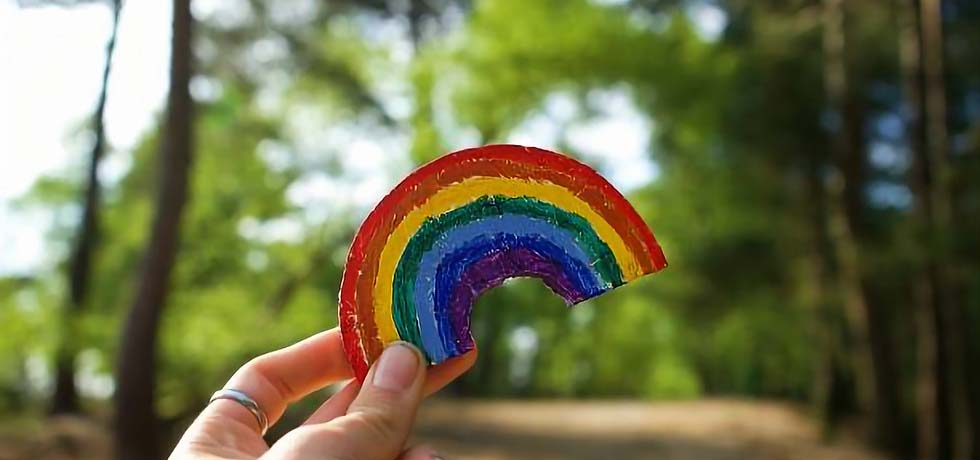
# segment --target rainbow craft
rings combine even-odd
[[[539,278],[570,305],[589,299],[644,275],[657,272],[667,265],[663,252],[643,220],[622,195],[593,169],[567,156],[545,150],[513,145],[493,145],[453,152],[421,167],[396,186],[370,213],[355,236],[347,260],[340,293],[339,315],[345,349],[357,379],[364,380],[369,368],[387,344],[401,339],[416,345],[433,365],[476,348],[470,332],[470,312],[478,295],[512,277],[529,276]]]

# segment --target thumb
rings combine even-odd
[[[415,417],[416,411],[421,400],[426,367],[420,352],[408,343],[396,342],[385,349],[380,358],[370,370],[360,391],[344,415],[326,423],[305,425],[293,430],[273,446],[265,458],[284,459],[305,458],[375,460],[391,460],[397,458],[402,451]]]

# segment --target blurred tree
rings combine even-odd
[[[831,165],[828,183],[829,199],[829,226],[839,267],[839,285],[842,290],[844,308],[851,328],[857,388],[860,403],[873,416],[875,435],[881,445],[895,449],[899,418],[897,377],[891,343],[887,335],[887,319],[869,292],[868,274],[862,242],[868,239],[866,208],[864,196],[868,176],[865,131],[867,115],[862,93],[852,80],[854,72],[848,63],[854,60],[853,47],[848,47],[853,35],[847,26],[852,13],[844,0],[826,0],[824,4],[824,82],[831,118]]]
[[[951,173],[950,169],[943,39],[940,2],[932,0],[904,2],[900,7],[901,26],[900,34],[905,96],[909,114],[908,119],[909,143],[913,158],[912,190],[915,194],[915,217],[924,242],[921,267],[917,287],[919,345],[918,358],[918,458],[929,459],[950,458],[960,460],[970,459],[973,447],[969,395],[965,372],[968,368],[964,341],[967,331],[964,313],[950,281],[950,272],[955,264],[950,249],[954,243],[950,229],[953,200],[950,194]]]
[[[120,459],[161,459],[161,443],[158,430],[159,422],[155,407],[157,364],[157,339],[159,335],[161,315],[166,304],[171,273],[177,251],[182,213],[186,203],[193,144],[193,103],[189,90],[192,68],[191,40],[193,24],[189,0],[174,0],[169,85],[165,120],[160,141],[159,165],[159,184],[155,217],[137,282],[134,299],[122,333],[118,367],[115,424],[116,457]]]
[[[976,98],[980,91],[980,61],[977,47],[968,45],[980,39],[980,3],[960,0],[948,0],[941,4],[944,82],[948,105],[947,118],[950,143],[947,156],[951,205],[950,225],[947,236],[950,240],[946,255],[951,261],[948,274],[951,285],[951,298],[960,308],[963,344],[965,355],[962,361],[965,372],[967,404],[969,408],[972,433],[967,434],[972,443],[972,460],[980,460],[980,367],[973,364],[980,361],[980,239],[976,238],[980,231],[980,179],[980,114],[976,109]]]
[[[121,0],[114,0],[110,2],[112,10],[112,23],[107,45],[100,90],[92,120],[93,137],[83,198],[81,221],[77,228],[67,272],[69,290],[65,310],[60,319],[61,336],[55,359],[56,364],[54,393],[51,402],[50,411],[55,414],[66,413],[75,413],[79,411],[78,393],[75,383],[75,361],[78,348],[77,324],[80,311],[85,307],[91,276],[92,260],[99,237],[99,215],[101,186],[98,173],[101,160],[104,154],[106,144],[104,122],[109,78],[116,41],[120,11],[122,6]]]

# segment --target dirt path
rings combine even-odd
[[[579,402],[430,400],[423,405],[416,432],[417,440],[432,443],[450,460],[695,460],[718,460],[741,459],[766,460],[887,460],[852,441],[843,440],[831,446],[821,442],[814,425],[796,407],[778,402],[717,400],[659,403],[635,402]],[[13,434],[0,432],[0,460],[108,460],[110,440],[105,424],[85,419],[67,417],[49,420],[32,428],[24,427]]]
[[[723,460],[734,459],[781,460],[876,460],[885,458],[849,441],[842,440],[832,446],[822,442],[813,424],[797,409],[787,404],[768,402],[718,400],[660,403],[630,402],[465,402],[447,401],[429,401],[423,408],[417,432],[418,440],[434,444],[448,459],[469,460],[565,459],[569,460],[616,459]]]

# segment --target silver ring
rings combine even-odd
[[[237,402],[248,410],[255,416],[260,428],[260,435],[263,436],[265,435],[269,426],[267,417],[265,413],[252,398],[240,390],[230,389],[222,389],[215,392],[211,397],[208,404],[220,399],[227,399]]]

